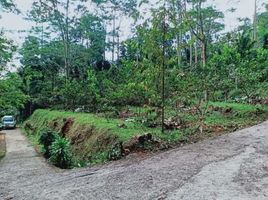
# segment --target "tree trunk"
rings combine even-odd
[[[115,31],[116,33],[115,26],[115,10],[113,10],[113,24],[112,39],[112,62],[114,62],[115,58]]]
[[[189,60],[190,67],[192,67],[193,55],[193,50],[192,37],[192,32],[190,37],[191,41],[189,48],[190,53]]]
[[[206,66],[207,56],[207,47],[206,40],[203,40],[202,43],[202,64],[204,68]]]
[[[176,26],[178,30],[178,33],[176,37],[177,41],[177,58],[178,56],[177,61],[178,67],[181,66],[182,62],[182,46],[181,48],[182,42],[182,31],[180,26],[183,20],[183,16],[182,9],[183,11],[183,6],[181,1],[177,1],[177,6],[178,12],[177,17],[176,17],[178,21],[176,22]]]
[[[253,41],[257,41],[257,0],[255,0],[254,14],[253,23]]]
[[[120,38],[119,33],[118,31],[117,38],[117,61],[119,61],[120,57]]]
[[[177,53],[177,63],[178,67],[181,66],[181,62],[182,58],[181,53],[180,42],[181,44],[181,38],[180,40],[181,36],[180,38],[181,33],[179,33],[176,37],[177,45],[177,49],[176,47]]]
[[[193,52],[192,48],[192,44],[190,44],[189,51],[190,54],[189,59],[189,64],[191,68],[192,66]]]
[[[164,4],[164,11],[163,28],[163,41],[162,57],[163,55],[162,62],[162,93],[161,104],[162,102],[161,108],[162,106],[162,114],[161,118],[162,128],[162,133],[166,132],[165,131],[164,120],[165,122],[165,100],[166,102],[165,95],[165,79],[166,61],[166,29],[166,4]]]
[[[197,66],[198,60],[198,43],[196,40],[195,47],[195,63]]]
[[[65,40],[64,44],[65,48],[64,47],[65,51],[65,66],[66,80],[70,79],[69,78],[70,73],[69,64],[69,59],[70,55],[69,57],[70,52],[69,47],[69,8],[70,0],[67,0],[66,5],[66,11],[65,28],[65,32],[66,30],[65,36]]]

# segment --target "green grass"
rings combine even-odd
[[[253,105],[247,104],[232,103],[220,102],[210,102],[209,106],[210,105],[216,107],[227,109],[227,108],[231,108],[233,110],[229,113],[224,114],[220,112],[214,111],[208,113],[205,120],[205,123],[209,125],[230,126],[237,126],[241,127],[258,123],[268,118],[268,106]],[[261,110],[261,113],[258,112]]]
[[[81,133],[85,136],[85,141],[83,141],[74,147],[74,151],[76,151],[77,159],[81,159],[90,160],[90,162],[95,164],[102,163],[106,161],[108,152],[111,147],[111,145],[117,141],[126,142],[135,135],[141,135],[146,132],[151,132],[151,130],[136,123],[129,122],[125,122],[121,120],[117,119],[111,119],[100,117],[94,114],[76,113],[61,111],[37,110],[24,125],[25,132],[31,142],[38,149],[36,150],[41,150],[39,143],[40,131],[45,128],[51,127],[51,122],[56,121],[54,122],[62,123],[63,119],[68,119],[70,118],[74,120],[74,123],[71,128],[71,133],[67,136],[70,139]],[[26,125],[30,122],[33,130],[29,130]],[[124,123],[126,126],[126,128],[119,128],[118,125]],[[154,133],[160,133],[160,129],[155,129],[157,130],[153,130]],[[90,131],[93,127],[92,133],[89,133],[88,128]],[[101,143],[105,140],[106,145]]]
[[[210,105],[221,107],[228,108],[226,107],[230,107],[237,111],[249,112],[257,110],[255,109],[259,107],[260,107],[267,112],[268,112],[268,106],[253,105],[249,104],[236,103],[220,102],[210,102]]]
[[[135,136],[150,133],[156,138],[161,141],[164,141],[170,143],[175,143],[184,138],[182,131],[177,130],[170,132],[167,134],[162,134],[160,127],[156,128],[147,128],[142,123],[136,122],[127,122],[119,119],[115,119],[100,117],[94,114],[76,113],[63,111],[43,110],[36,110],[34,114],[24,124],[24,131],[33,145],[40,151],[42,149],[39,144],[40,132],[41,130],[51,126],[51,122],[55,122],[62,123],[63,119],[73,119],[74,123],[71,128],[70,132],[67,136],[70,140],[81,133],[85,135],[90,135],[83,141],[77,145],[72,145],[78,162],[82,162],[84,160],[89,160],[91,164],[96,164],[105,162],[107,159],[108,152],[111,148],[113,143],[121,142],[125,143]],[[118,125],[124,123],[126,126],[120,129]],[[32,130],[26,127],[29,122],[32,126]],[[93,133],[89,133],[88,129],[90,129],[94,127]]]
[[[178,116],[187,126],[178,130],[168,131],[161,133],[161,127],[153,128],[148,128],[138,120],[141,117],[132,117],[135,122],[128,122],[119,119],[100,117],[105,115],[100,114],[96,115],[95,114],[77,113],[63,111],[43,110],[37,110],[24,125],[28,136],[31,142],[41,151],[40,145],[38,144],[40,130],[48,127],[53,128],[53,122],[57,122],[61,128],[64,123],[64,119],[72,119],[74,122],[70,130],[66,136],[71,140],[77,136],[83,136],[81,141],[77,144],[73,144],[72,147],[79,162],[83,163],[88,161],[92,164],[96,164],[106,162],[108,153],[114,143],[121,142],[126,143],[135,136],[150,133],[158,140],[165,144],[169,145],[176,144],[180,142],[188,142],[192,136],[198,135],[198,123],[199,116],[190,112],[174,109],[167,107],[166,113],[166,117]],[[208,127],[224,127],[225,132],[234,130],[232,127],[241,128],[258,123],[268,118],[268,106],[259,106],[244,104],[217,102],[210,102],[209,105],[215,107],[223,108],[223,109],[217,110],[209,109],[205,117],[205,125]],[[143,116],[149,110],[146,108],[140,108],[130,107],[130,111]],[[224,109],[226,109],[231,108],[232,112],[224,113]],[[26,127],[27,123],[31,123],[32,130]],[[125,124],[125,128],[119,128],[118,124]],[[206,137],[212,136],[209,133]]]
[[[48,126],[48,122],[59,119],[68,118],[74,118],[75,122],[74,126],[84,126],[82,125],[88,126],[88,125],[96,127],[98,130],[107,131],[108,134],[112,134],[118,136],[119,140],[123,142],[127,141],[134,136],[139,135],[146,133],[151,133],[162,138],[168,138],[169,135],[165,135],[161,134],[161,130],[159,126],[159,128],[148,128],[144,126],[140,123],[128,122],[123,120],[100,117],[94,114],[82,113],[77,113],[62,111],[37,110],[31,118],[31,120],[35,125],[35,126],[44,128]],[[181,133],[174,131],[171,137],[175,137],[179,138]],[[124,123],[126,126],[126,128],[119,128],[118,125]],[[33,141],[36,141],[36,138],[32,138]],[[173,135],[178,133],[178,137]]]
[[[134,135],[141,134],[145,132],[150,130],[146,128],[137,124],[131,122],[127,122],[117,119],[112,119],[99,117],[93,114],[81,113],[77,113],[62,111],[37,110],[31,118],[31,120],[35,125],[36,127],[40,127],[44,128],[48,126],[48,122],[59,119],[59,118],[63,119],[64,118],[72,118],[76,121],[75,122],[74,126],[79,124],[81,126],[86,125],[90,125],[95,127],[100,130],[108,130],[109,134],[113,134],[117,136],[118,136],[121,141],[126,141],[130,138],[134,136]],[[118,125],[124,123],[126,126],[126,128],[119,128]],[[158,132],[158,130],[155,131]]]

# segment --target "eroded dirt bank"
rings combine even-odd
[[[0,163],[0,199],[98,199],[103,200],[120,199],[124,200],[129,199],[135,199],[139,200],[146,199],[172,199],[207,200],[212,199],[229,200],[249,200],[253,199],[260,200],[268,200],[268,121],[259,125],[211,140],[204,141],[199,143],[172,150],[152,156],[123,160],[99,167],[61,171],[51,167],[40,157],[36,153],[26,140],[21,134],[19,130],[6,131],[7,152],[6,156]]]
[[[0,161],[5,155],[6,147],[5,138],[5,134],[0,132]]]

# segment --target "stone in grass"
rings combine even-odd
[[[119,126],[117,127],[122,128],[127,128],[126,124],[122,123],[121,123],[117,125]]]

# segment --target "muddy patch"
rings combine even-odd
[[[123,144],[124,155],[127,155],[131,153],[145,152],[149,151],[153,151],[162,150],[167,148],[167,144],[153,137],[154,136],[150,133],[147,133],[143,135],[138,135],[133,137],[128,141],[124,143]]]
[[[61,136],[66,136],[67,133],[68,135],[68,131],[69,132],[71,128],[74,123],[74,119],[70,118],[66,119],[63,119],[64,123],[62,127],[60,133],[63,135]]]

